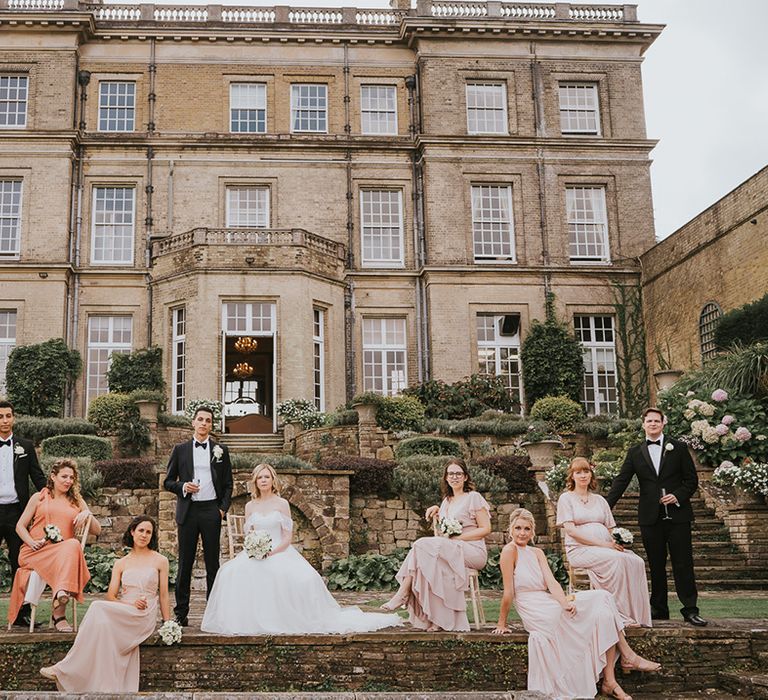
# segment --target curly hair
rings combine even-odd
[[[53,476],[57,475],[62,469],[67,468],[71,469],[74,475],[73,482],[69,490],[65,494],[68,500],[75,506],[79,508],[82,506],[83,502],[79,489],[79,475],[76,461],[68,458],[61,458],[54,462],[47,480],[46,486],[52,498],[55,498],[55,493],[53,480]]]

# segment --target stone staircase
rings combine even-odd
[[[282,453],[284,441],[282,431],[274,434],[227,434],[221,436],[221,442],[227,446],[232,453]]]
[[[768,590],[768,571],[764,566],[746,564],[744,555],[740,553],[731,541],[729,533],[722,520],[716,516],[713,510],[708,508],[698,492],[691,501],[695,516],[692,531],[694,562],[697,582],[700,590],[724,590],[741,589]],[[614,509],[614,516],[619,526],[628,528],[635,536],[634,551],[644,557],[642,540],[637,522],[637,494],[625,493]],[[671,582],[671,565],[668,569]]]

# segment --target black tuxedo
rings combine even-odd
[[[233,485],[232,470],[228,449],[209,438],[208,451],[212,480],[216,498],[210,501],[193,501],[190,494],[184,494],[183,484],[194,480],[194,441],[190,440],[175,446],[170,457],[164,484],[165,489],[177,495],[176,518],[178,529],[178,570],[175,591],[176,604],[175,613],[177,618],[184,619],[188,616],[191,577],[197,549],[198,537],[202,540],[207,582],[207,595],[210,594],[219,566],[221,519],[221,514],[229,509]],[[216,457],[216,447],[221,448],[221,455]]]
[[[29,500],[30,494],[29,483],[30,479],[38,491],[46,485],[47,480],[40,467],[33,442],[13,435],[10,448],[13,452],[13,468],[14,484],[18,499],[18,503],[0,505],[0,543],[4,538],[7,543],[12,580],[18,567],[18,558],[22,542],[15,529],[17,523]],[[28,608],[24,607],[20,613],[20,617],[29,612]],[[0,447],[4,451],[10,447]],[[17,449],[23,448],[23,453]]]
[[[637,476],[639,487],[638,519],[651,573],[651,606],[654,617],[668,617],[667,581],[666,572],[667,548],[671,560],[677,595],[683,605],[682,615],[698,614],[696,585],[694,576],[691,535],[691,523],[694,518],[690,500],[698,487],[698,479],[694,463],[685,444],[665,436],[663,440],[659,473],[655,469],[645,440],[640,444],[631,447],[619,473],[612,484],[606,499],[612,508],[623,494],[633,475]],[[661,503],[662,489],[676,496],[679,505],[671,504],[665,509]],[[665,520],[667,513],[671,519]]]

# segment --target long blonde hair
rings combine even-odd
[[[531,526],[533,533],[531,540],[533,543],[536,533],[536,525],[534,516],[530,511],[524,508],[518,508],[511,513],[510,518],[508,532],[508,536],[512,538],[512,528],[517,520],[521,519],[529,523]]]
[[[80,508],[83,502],[79,489],[79,477],[77,464],[74,460],[67,458],[62,458],[55,461],[52,466],[47,480],[46,487],[50,494],[51,498],[55,498],[55,492],[53,480],[53,476],[58,474],[63,468],[70,468],[73,472],[73,482],[70,488],[65,494],[67,498],[75,507]]]
[[[249,489],[252,499],[257,499],[261,498],[261,493],[256,483],[259,473],[265,469],[269,471],[273,479],[272,490],[273,493],[279,496],[281,487],[279,479],[273,466],[267,463],[261,463],[255,467],[248,482]]]

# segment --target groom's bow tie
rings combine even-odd
[[[194,441],[194,447],[196,448],[200,447],[201,448],[205,448],[207,447],[207,443],[203,443],[196,441]]]
[[[646,439],[646,444],[649,445],[655,445],[660,446],[661,444],[661,439],[655,440]]]
[[[8,440],[0,440],[0,447],[6,446],[11,448],[12,444],[12,439],[9,438]]]

